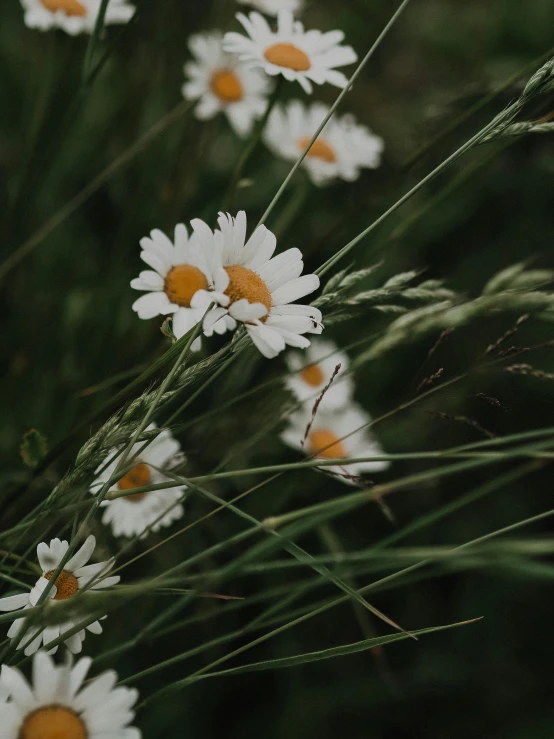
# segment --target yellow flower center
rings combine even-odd
[[[292,44],[288,43],[277,43],[270,46],[264,51],[264,55],[267,61],[277,66],[289,68],[295,71],[308,71],[311,67],[311,63],[310,59],[305,52]]]
[[[69,16],[83,17],[87,15],[87,8],[77,0],[40,0],[43,6],[49,11],[53,13],[60,11]]]
[[[166,276],[164,288],[166,294],[170,301],[182,307],[190,307],[190,303],[195,293],[201,289],[207,289],[208,283],[205,275],[199,268],[186,264],[173,267]]]
[[[327,162],[332,163],[336,161],[336,154],[332,147],[327,143],[326,139],[318,138],[313,144],[307,153],[307,157],[318,158],[322,159]],[[303,151],[309,143],[312,137],[302,137],[297,142],[299,150]]]
[[[151,482],[150,468],[146,464],[139,462],[133,467],[121,478],[117,484],[119,490],[128,490],[149,485]],[[147,492],[126,495],[123,500],[131,502],[137,502],[143,499],[148,494]]]
[[[59,601],[69,599],[77,593],[78,589],[78,581],[74,574],[63,569],[56,579],[55,584],[57,591],[53,599]],[[55,571],[53,570],[42,575],[48,580],[51,579]]]
[[[232,70],[222,69],[215,72],[211,79],[210,86],[214,95],[224,102],[230,103],[240,101],[243,97],[243,87],[241,82],[237,75]]]
[[[230,299],[231,304],[245,298],[251,303],[261,303],[266,307],[269,313],[272,306],[272,300],[271,293],[266,284],[258,274],[252,270],[238,265],[233,265],[225,268],[230,280],[225,293]],[[261,319],[263,321],[265,317]]]
[[[315,364],[305,367],[300,373],[300,378],[307,384],[313,387],[318,387],[324,382],[325,378],[324,374],[320,366]]]
[[[343,444],[335,433],[328,429],[318,429],[311,432],[308,437],[308,445],[309,449],[315,456],[327,459],[343,458],[347,456],[345,448]]]
[[[57,705],[50,705],[39,708],[27,715],[19,731],[17,739],[87,739],[88,732],[81,718],[71,709]]]

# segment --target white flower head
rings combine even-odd
[[[64,601],[74,596],[86,587],[90,592],[111,587],[121,581],[119,576],[105,577],[115,562],[110,560],[95,564],[87,564],[94,552],[96,544],[95,537],[91,534],[64,566],[47,596],[48,607],[54,609],[59,601]],[[42,575],[29,593],[10,596],[0,599],[0,611],[8,612],[22,610],[36,606],[48,583],[68,549],[70,543],[55,538],[48,544],[41,542],[36,549]],[[42,643],[46,645],[75,627],[79,621],[70,620],[58,624],[45,627],[31,626],[20,639],[20,632],[25,617],[17,617],[8,632],[8,637],[17,640],[17,649],[24,647],[24,653],[29,656],[40,648]],[[75,654],[80,652],[87,632],[83,629],[69,637],[64,642],[67,648]],[[98,620],[85,627],[93,634],[100,634],[103,628]],[[53,654],[57,649],[57,645],[49,651]]]
[[[171,524],[183,516],[184,510],[181,502],[187,489],[182,484],[171,488],[133,494],[111,500],[104,500],[101,504],[104,508],[103,523],[111,526],[114,536],[145,536],[151,531],[156,531]],[[163,429],[143,450],[144,442],[136,442],[129,456],[129,464],[134,464],[125,475],[112,487],[112,491],[123,491],[172,480],[155,468],[169,469],[183,463],[184,459],[180,446],[167,429]],[[91,487],[91,494],[97,494],[102,487],[112,476],[121,458],[122,452],[118,452],[97,471],[98,475]],[[147,430],[156,429],[155,425],[151,424]],[[140,453],[140,457],[135,456]]]
[[[18,669],[3,664],[0,675],[0,693],[6,697],[0,704],[0,724],[2,728],[2,739],[141,739],[141,731],[128,725],[134,720],[133,707],[138,697],[138,690],[125,687],[116,687],[117,674],[110,670],[93,679],[82,687],[92,662],[91,658],[82,658],[73,665],[70,660],[57,667],[51,657],[41,650],[33,658],[33,678],[30,685]]]
[[[307,93],[312,93],[312,82],[319,85],[329,83],[340,88],[346,87],[348,81],[345,75],[335,69],[357,61],[356,52],[349,46],[340,46],[345,34],[340,30],[323,33],[317,30],[305,31],[301,22],[295,21],[290,11],[283,10],[278,13],[278,31],[273,31],[264,17],[258,13],[252,11],[248,17],[241,13],[237,13],[237,17],[249,36],[234,32],[228,32],[223,39],[223,48],[253,66],[261,67],[268,75],[275,76],[282,74],[287,81],[298,81]]]
[[[315,184],[321,186],[339,178],[348,181],[355,181],[359,176],[362,168],[377,168],[380,164],[384,143],[382,139],[372,133],[366,126],[357,124],[353,116],[348,114],[341,116],[332,116],[308,152],[302,164]],[[301,101],[292,101],[285,107],[277,107],[272,111],[264,133],[265,142],[275,155],[289,161],[296,161],[308,144],[329,112],[329,107],[319,101],[305,107]]]
[[[20,0],[25,12],[24,17],[25,24],[30,28],[46,31],[53,29],[60,29],[71,35],[93,32],[101,5],[103,0]],[[135,8],[125,0],[109,0],[104,21],[105,25],[128,22],[135,12]]]
[[[194,301],[205,306],[211,301],[218,300],[220,306],[207,314],[203,325],[205,334],[209,336],[214,330],[221,332],[220,324],[230,318],[244,324],[252,341],[266,358],[275,358],[287,345],[298,348],[307,348],[311,343],[303,334],[322,332],[322,316],[318,309],[308,305],[291,304],[296,300],[310,294],[319,287],[319,278],[314,274],[301,276],[303,265],[302,254],[299,249],[293,248],[273,257],[276,246],[276,236],[261,224],[247,240],[247,223],[245,211],[240,211],[234,219],[228,214],[220,214],[218,221],[219,229],[214,232],[203,222],[195,222],[205,250],[217,252],[228,278],[228,283],[223,293],[199,292]]]
[[[329,408],[340,408],[348,403],[353,391],[353,382],[347,374],[349,363],[348,356],[343,352],[339,351],[333,342],[321,339],[315,339],[305,353],[291,352],[286,355],[287,366],[292,373],[286,380],[286,384],[290,391],[302,402],[315,402],[318,397],[329,383],[338,365],[341,365],[332,383],[324,395],[320,407]]]
[[[304,0],[236,0],[241,4],[247,4],[270,16],[277,16],[280,10],[287,10],[294,13],[300,11],[304,3]]]
[[[203,251],[195,232],[190,237],[186,225],[178,224],[175,228],[174,243],[159,229],[152,230],[150,237],[145,237],[139,241],[142,249],[141,258],[153,269],[143,271],[131,283],[131,288],[148,292],[133,303],[132,308],[143,319],[149,319],[159,315],[173,315],[173,333],[179,339],[202,319],[207,306],[193,307],[193,298],[198,291],[225,290],[229,279],[217,259],[216,251]],[[230,317],[217,328],[219,332],[235,328],[236,324]],[[192,344],[193,351],[200,349],[202,339],[198,338]]]
[[[187,79],[182,88],[182,93],[186,100],[198,100],[195,112],[198,119],[207,120],[222,112],[226,115],[231,125],[237,134],[244,137],[250,133],[254,121],[262,116],[267,106],[267,97],[270,87],[269,80],[259,70],[251,68],[235,56],[222,50],[222,33],[218,31],[190,36],[189,47],[195,60],[185,63],[184,72]]]
[[[362,428],[372,420],[369,415],[354,402],[340,409],[321,408],[316,414],[307,437],[302,445],[308,425],[312,419],[311,403],[289,417],[289,423],[281,437],[285,444],[321,459],[357,458],[383,455],[383,449],[367,428]],[[340,465],[326,466],[324,469],[334,472],[340,480],[348,484],[352,484],[349,476],[355,477],[368,473],[381,471],[389,467],[389,462],[377,460]]]

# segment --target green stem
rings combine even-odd
[[[249,160],[259,145],[265,126],[282,90],[283,78],[280,76],[273,93],[269,100],[264,114],[257,124],[247,144],[237,162],[231,177],[230,183],[223,201],[222,210],[226,212],[232,208],[237,188],[246,166]]]

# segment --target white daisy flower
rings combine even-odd
[[[303,0],[236,0],[241,4],[246,4],[256,8],[260,11],[271,16],[277,16],[280,10],[287,10],[294,13],[300,11],[304,3]]]
[[[185,485],[177,487],[133,494],[111,500],[104,500],[101,505],[105,508],[102,523],[111,526],[114,536],[130,536],[139,535],[145,536],[151,531],[156,531],[171,524],[183,516],[184,510],[181,502],[186,490]],[[140,457],[136,457],[145,442],[139,442],[135,444],[129,456],[129,464],[135,464],[113,487],[112,491],[123,491],[172,480],[154,468],[171,468],[183,463],[184,459],[180,446],[167,429],[163,429],[140,454]],[[97,471],[98,475],[91,488],[91,493],[95,495],[112,476],[121,458],[120,451]],[[155,425],[151,424],[147,430],[156,429]]]
[[[315,185],[324,185],[338,178],[348,181],[355,181],[359,176],[362,168],[378,168],[384,146],[383,140],[374,134],[365,126],[357,124],[354,117],[348,114],[340,117],[332,116],[308,152],[302,163]],[[272,111],[264,133],[265,142],[275,155],[289,161],[296,161],[308,144],[329,112],[329,106],[319,102],[306,107],[301,101],[292,101],[285,108],[277,107]]]
[[[356,52],[349,46],[340,46],[345,34],[340,30],[323,33],[317,30],[305,31],[301,22],[295,21],[291,12],[283,9],[278,14],[278,31],[273,31],[264,17],[253,11],[248,17],[241,13],[236,16],[247,32],[248,36],[233,32],[228,32],[223,39],[223,48],[254,66],[263,68],[268,75],[275,76],[281,74],[289,81],[298,81],[307,93],[312,93],[312,82],[320,85],[327,82],[339,88],[345,88],[348,81],[345,75],[335,69],[357,61]]]
[[[250,67],[233,55],[222,50],[222,33],[218,31],[208,33],[194,35],[189,38],[189,47],[195,59],[186,63],[184,69],[187,80],[182,88],[182,93],[185,99],[199,101],[195,109],[196,116],[201,120],[211,119],[221,112],[225,113],[231,125],[237,134],[244,137],[250,133],[254,121],[263,115],[267,106],[267,97],[270,87],[268,79],[258,70]]]
[[[348,356],[337,348],[333,342],[320,339],[315,339],[305,353],[292,352],[286,355],[286,362],[290,371],[294,373],[286,379],[286,385],[295,396],[301,401],[314,403],[333,377],[336,367],[340,364],[340,368],[331,385],[323,397],[322,406],[328,408],[339,408],[344,406],[349,400],[353,392],[353,381],[347,374],[349,363]]]
[[[299,249],[292,248],[272,258],[276,245],[276,236],[264,226],[259,226],[247,241],[246,236],[247,225],[245,211],[240,211],[235,219],[228,214],[220,214],[218,221],[220,229],[213,232],[204,222],[194,222],[204,250],[217,252],[228,277],[228,284],[222,293],[201,291],[194,298],[195,304],[206,306],[211,301],[218,300],[221,307],[213,309],[204,320],[204,333],[208,336],[230,317],[244,325],[252,341],[265,357],[274,358],[288,345],[298,348],[307,348],[311,342],[302,335],[306,333],[322,333],[322,313],[313,306],[290,304],[319,288],[319,278],[313,274],[301,276],[303,268],[302,254]]]
[[[367,428],[360,428],[371,421],[371,417],[358,404],[352,403],[341,409],[320,408],[316,414],[307,437],[302,445],[309,424],[312,418],[311,404],[290,415],[289,424],[281,436],[285,444],[321,459],[357,458],[383,455],[383,449]],[[326,466],[325,469],[337,474],[338,478],[349,484],[357,482],[347,478],[350,476],[355,477],[368,473],[381,471],[389,467],[389,461],[369,461],[332,466]]]
[[[125,687],[115,687],[118,675],[113,671],[107,671],[83,685],[92,662],[91,658],[81,658],[74,665],[69,661],[58,667],[45,652],[38,652],[33,659],[33,678],[30,685],[18,669],[3,664],[0,675],[0,693],[6,697],[0,704],[0,724],[2,728],[2,739],[141,739],[141,731],[128,725],[134,720],[133,707],[138,697],[138,690]]]
[[[46,31],[53,29],[60,29],[71,35],[93,32],[101,5],[102,0],[20,0],[24,10],[24,22],[30,28]],[[109,0],[104,21],[105,25],[128,22],[135,12],[135,8],[125,0]]]
[[[69,599],[86,587],[91,591],[109,588],[121,581],[119,576],[104,577],[113,566],[114,559],[95,564],[87,564],[93,554],[96,544],[95,536],[90,535],[79,550],[70,558],[57,578],[47,597],[49,607],[54,608],[57,602]],[[0,599],[0,611],[7,612],[22,610],[36,606],[49,581],[68,549],[70,543],[56,539],[51,540],[49,545],[43,542],[37,546],[37,555],[43,574],[29,593],[10,596]],[[27,629],[21,640],[17,638],[24,621],[24,617],[18,617],[8,631],[8,638],[18,639],[17,650],[25,646],[24,654],[29,655],[37,651],[42,644],[47,644],[75,627],[79,623],[72,620],[44,628],[32,626]],[[65,640],[66,647],[75,655],[81,651],[86,631],[83,629]],[[85,628],[93,634],[100,634],[103,628],[98,620]],[[53,647],[51,653],[56,651],[58,647]]]
[[[187,228],[183,223],[175,226],[174,243],[159,229],[152,230],[150,237],[141,238],[141,257],[152,269],[141,272],[138,278],[131,281],[131,288],[148,292],[133,303],[132,309],[137,312],[141,319],[149,319],[159,315],[173,314],[173,333],[179,339],[201,320],[207,307],[192,307],[192,299],[198,290],[209,291],[215,289],[221,292],[228,286],[228,276],[217,261],[215,251],[202,251],[199,241],[194,233],[189,237]],[[215,329],[219,334],[236,327],[236,323],[229,317]],[[198,338],[192,344],[193,351],[200,349],[202,339]]]

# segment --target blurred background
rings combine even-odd
[[[27,505],[13,496],[30,477],[18,454],[23,433],[36,427],[52,448],[81,423],[81,427],[58,461],[33,483],[29,506],[53,487],[97,423],[82,424],[124,386],[169,347],[158,320],[140,321],[130,307],[137,295],[128,285],[140,269],[138,240],[155,227],[172,234],[175,223],[199,217],[214,225],[233,166],[244,146],[222,116],[205,124],[186,112],[163,118],[179,104],[188,35],[201,30],[234,28],[235,1],[142,3],[129,26],[109,28],[102,51],[107,57],[92,85],[80,85],[87,38],[27,30],[18,1],[8,0],[0,23],[0,172],[2,364],[0,444],[3,517],[8,522]],[[551,613],[553,569],[548,556],[522,556],[507,548],[485,557],[447,558],[416,574],[381,588],[370,600],[403,627],[413,629],[482,617],[478,623],[369,652],[290,669],[202,681],[144,708],[138,720],[146,738],[174,732],[197,737],[226,737],[424,739],[550,739],[553,730]],[[550,1],[413,0],[342,105],[386,141],[383,165],[354,182],[314,188],[301,171],[266,224],[278,234],[280,248],[300,247],[310,272],[357,234],[519,94],[530,75],[554,50],[554,4]],[[552,245],[554,138],[537,136],[479,147],[422,191],[351,253],[355,268],[382,262],[367,284],[377,286],[399,271],[418,270],[468,296],[477,296],[490,277],[512,263],[526,261],[535,268],[554,268]],[[394,350],[356,372],[356,399],[376,417],[413,397],[421,380],[441,368],[445,380],[469,369],[468,378],[375,426],[375,432],[388,453],[433,450],[481,439],[484,431],[499,436],[553,424],[554,386],[551,380],[473,369],[487,347],[513,326],[518,313],[484,317],[455,332],[428,358],[438,334]],[[390,512],[373,504],[337,521],[337,530],[304,536],[300,544],[312,553],[326,551],[325,533],[346,550],[365,549],[504,474],[507,481],[489,494],[390,545],[416,550],[460,544],[539,513],[551,507],[551,472],[545,463],[516,477],[514,465],[503,464],[407,487],[387,500]],[[296,461],[299,455],[283,446],[278,435],[280,413],[289,398],[279,383],[225,409],[223,401],[284,372],[282,358],[271,363],[249,353],[194,403],[176,431],[194,472],[202,474],[220,464],[236,468]],[[218,602],[199,602],[189,615],[197,620],[106,664],[125,676],[226,632],[241,629],[257,612],[254,604],[233,610]],[[347,603],[261,644],[230,664],[272,659],[360,640],[370,631],[386,633],[385,624],[363,618]],[[341,30],[362,57],[398,5],[390,0],[312,0],[303,16],[307,27]],[[265,485],[245,500],[243,508],[259,519],[350,492],[340,481],[306,470]],[[222,512],[126,569],[125,581],[154,574],[242,529],[235,516]],[[235,202],[255,224],[290,168],[259,146]],[[167,595],[151,595],[141,610],[115,612],[103,637],[90,637],[93,656],[116,646],[166,604]],[[225,593],[249,599],[270,587],[292,588],[307,573],[300,568],[260,572],[225,583]],[[144,696],[222,656],[231,648],[214,646],[206,653],[136,683]],[[390,318],[370,311],[327,332],[342,347],[379,331]],[[514,343],[529,346],[552,340],[552,325],[529,317]],[[380,482],[425,470],[428,463],[401,461],[375,478]],[[514,534],[528,541],[549,542],[549,519]],[[554,373],[551,347],[533,353],[533,367]],[[219,483],[217,494],[229,500],[246,487],[239,478]],[[186,515],[193,521],[210,510],[206,502],[191,495]],[[298,600],[298,606],[337,594],[328,584]],[[317,89],[314,96],[331,104],[337,91],[329,86]],[[117,552],[117,544],[96,524],[105,551]],[[477,426],[436,417],[436,412],[471,419]],[[305,97],[299,86],[286,87],[284,97]],[[355,578],[358,587],[372,580],[366,568]],[[392,553],[386,571],[396,570]]]

